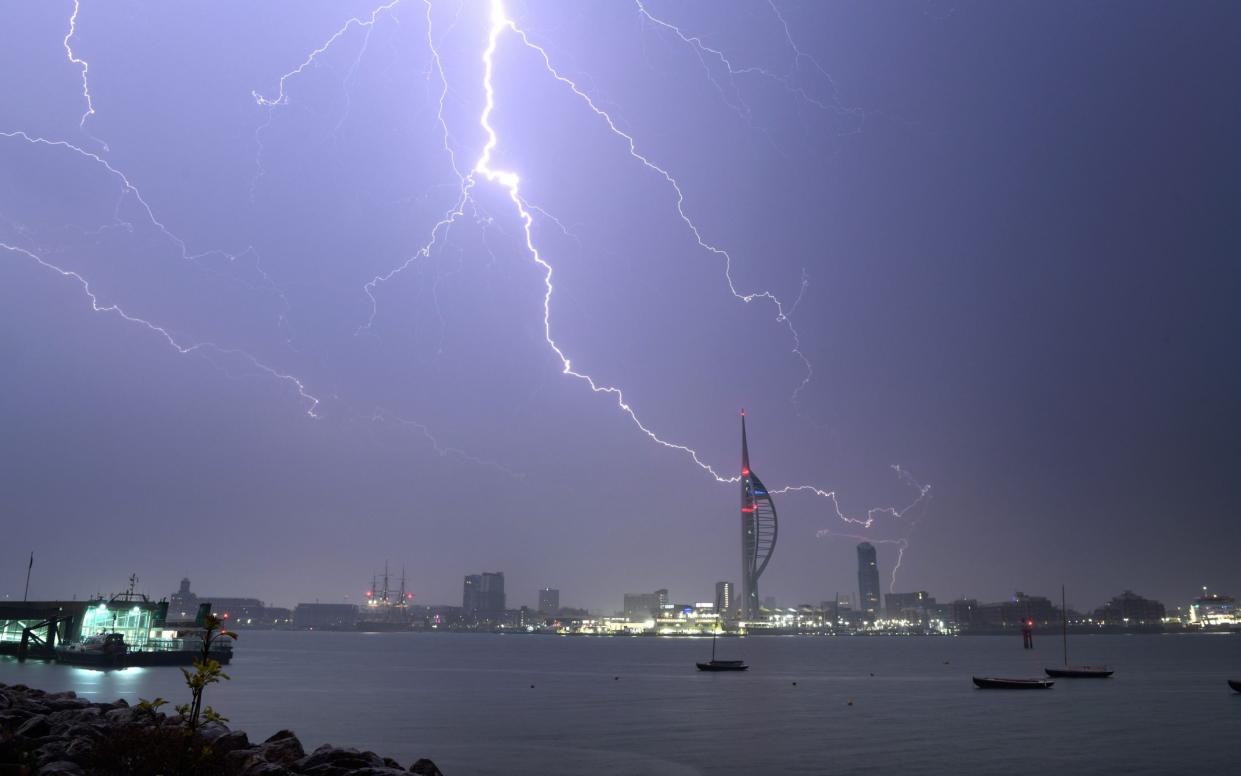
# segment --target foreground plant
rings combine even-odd
[[[201,655],[193,661],[193,670],[181,669],[187,684],[191,690],[191,703],[178,705],[176,709],[182,716],[188,729],[192,731],[199,727],[201,718],[207,721],[223,722],[228,720],[219,714],[210,706],[204,708],[202,704],[204,691],[207,686],[231,678],[222,671],[221,664],[210,656],[212,645],[223,639],[236,640],[238,634],[223,629],[219,618],[214,615],[208,615],[205,620]]]

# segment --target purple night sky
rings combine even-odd
[[[1070,605],[1093,607],[1126,588],[1179,605],[1203,586],[1241,595],[1236,487],[1241,481],[1241,151],[1241,6],[1235,3],[733,2],[506,2],[510,26],[495,23],[483,2],[96,2],[25,0],[0,9],[0,596],[20,596],[31,549],[35,599],[118,591],[131,571],[158,597],[187,575],[201,594],[257,596],[274,604],[358,599],[384,561],[405,568],[418,603],[459,603],[462,574],[504,570],[510,605],[534,603],[536,587],[560,587],[562,604],[611,612],[626,592],[668,587],[677,602],[710,600],[715,580],[739,581],[738,485],[718,482],[739,470],[739,408],[747,408],[752,465],[772,491],[804,484],[835,492],[847,517],[922,500],[898,517],[878,510],[870,528],[840,520],[830,500],[807,490],[776,495],[781,538],[759,590],[790,606],[857,590],[855,534],[876,541],[886,589],[899,544],[909,544],[894,588],[992,600],[1068,587]]]

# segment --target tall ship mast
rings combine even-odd
[[[410,625],[408,602],[412,595],[406,591],[406,578],[404,568],[402,568],[399,591],[393,589],[389,565],[386,560],[382,575],[377,574],[373,576],[371,588],[366,595],[366,601],[358,624],[359,630],[370,631],[390,631],[407,630]]]

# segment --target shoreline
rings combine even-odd
[[[319,775],[394,776],[401,774],[444,776],[432,761],[423,757],[404,769],[398,761],[369,751],[324,744],[308,754],[293,731],[284,728],[260,743],[252,743],[244,730],[232,730],[222,722],[207,722],[191,732],[178,714],[169,715],[142,704],[131,706],[127,701],[97,702],[79,698],[74,691],[48,692],[21,684],[7,685],[0,683],[0,774],[14,774],[74,776],[93,774],[176,773],[203,776],[274,776]]]

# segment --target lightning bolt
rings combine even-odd
[[[86,126],[87,120],[95,114],[94,106],[89,84],[89,62],[78,57],[72,48],[71,41],[75,37],[78,16],[80,9],[80,0],[73,0],[73,8],[69,21],[68,30],[63,40],[63,46],[70,63],[78,67],[81,73],[82,93],[87,108],[80,117],[79,128],[102,146],[105,152],[111,151],[108,144],[87,131]]]
[[[623,143],[630,157],[663,179],[674,191],[676,212],[701,249],[722,259],[730,293],[745,304],[762,299],[775,307],[777,321],[786,326],[793,343],[792,353],[802,362],[806,374],[793,393],[793,401],[811,380],[813,368],[801,349],[800,336],[789,317],[801,300],[809,281],[804,271],[798,297],[788,309],[772,291],[740,292],[732,276],[732,257],[727,251],[707,241],[686,210],[684,192],[675,176],[641,152],[635,137],[619,128],[615,120],[583,88],[555,68],[547,51],[532,40],[507,13],[502,0],[491,0],[487,44],[482,54],[484,104],[477,123],[487,138],[468,175],[460,171],[443,109],[449,86],[433,33],[432,0],[423,0],[426,13],[426,39],[440,87],[436,118],[441,130],[442,146],[458,179],[456,202],[432,228],[427,241],[399,265],[367,282],[362,289],[370,302],[370,315],[354,334],[371,329],[378,309],[376,289],[418,261],[428,259],[445,235],[473,202],[472,193],[481,178],[505,191],[520,221],[525,250],[543,274],[543,331],[545,342],[561,363],[561,373],[586,384],[592,392],[609,396],[640,432],[659,446],[687,455],[695,465],[721,484],[738,483],[741,477],[722,475],[690,446],[664,438],[643,422],[619,386],[601,383],[587,373],[576,370],[553,334],[551,305],[554,292],[554,267],[539,250],[533,235],[534,212],[554,222],[566,235],[571,234],[561,222],[527,201],[521,191],[521,179],[515,171],[498,168],[492,158],[501,141],[491,120],[496,106],[494,82],[495,58],[502,35],[513,34],[523,46],[538,54],[548,74],[569,89]],[[844,522],[870,528],[881,514],[899,518],[927,497],[929,487],[918,486],[918,498],[906,508],[884,507],[869,509],[865,518],[849,517],[841,508],[836,493],[813,485],[787,486],[772,493],[808,492],[830,501],[835,515]],[[380,12],[391,9],[392,3],[374,9],[367,22],[352,18],[298,67],[281,77],[281,97],[266,102],[271,106],[288,100],[282,85],[330,47],[351,25],[373,23]],[[781,82],[808,100],[815,102],[805,91],[766,71],[756,71]],[[749,72],[733,66],[722,53],[701,45],[703,49],[717,54],[733,73]],[[787,38],[798,59],[810,58]],[[660,23],[639,3],[639,10],[650,20]],[[787,36],[788,26],[773,6]]]
[[[722,484],[739,482],[740,476],[722,476],[691,447],[666,440],[643,424],[619,387],[601,384],[588,374],[574,370],[570,359],[557,343],[552,333],[551,314],[553,267],[542,255],[535,244],[532,233],[533,217],[520,192],[520,179],[515,171],[494,168],[491,158],[500,141],[491,120],[495,107],[494,60],[500,37],[506,31],[516,35],[525,46],[539,54],[549,75],[565,85],[605,122],[612,133],[624,141],[631,157],[663,178],[676,193],[676,211],[701,248],[724,259],[726,277],[733,296],[746,303],[763,298],[776,306],[777,320],[786,324],[794,343],[793,352],[801,359],[807,370],[799,391],[810,381],[811,365],[800,350],[800,340],[780,300],[769,291],[739,293],[731,275],[732,258],[726,251],[707,242],[684,208],[684,196],[680,185],[670,173],[639,152],[635,139],[618,127],[610,115],[596,104],[591,97],[554,67],[546,50],[533,42],[505,11],[502,0],[492,0],[488,44],[483,54],[485,104],[478,121],[488,139],[472,170],[506,191],[522,223],[526,250],[542,271],[544,279],[543,322],[545,340],[562,364],[562,373],[586,383],[593,392],[610,395],[640,431],[657,444],[687,454],[695,464]],[[787,486],[771,493],[809,492],[831,502],[836,516],[844,522],[870,528],[880,514],[901,519],[928,496],[931,487],[917,484],[901,467],[894,465],[893,469],[919,492],[917,498],[903,509],[887,507],[869,509],[865,518],[848,517],[840,507],[836,493],[811,485]],[[908,545],[907,539],[881,541],[900,543],[900,557]]]
[[[508,36],[539,57],[548,75],[569,90],[608,130],[633,160],[664,181],[675,196],[675,212],[701,250],[720,261],[730,294],[743,303],[760,302],[770,306],[776,322],[786,329],[793,354],[805,371],[791,398],[794,404],[813,377],[813,366],[802,350],[800,334],[790,318],[809,285],[804,271],[797,299],[789,306],[770,290],[740,291],[733,275],[733,255],[706,238],[690,214],[682,186],[670,170],[646,155],[633,135],[623,130],[583,87],[555,67],[547,50],[533,39],[507,14],[502,0],[491,0],[486,48],[481,53],[484,67],[482,89],[485,100],[477,122],[486,139],[468,173],[459,168],[454,141],[444,114],[449,85],[432,29],[432,1],[425,0],[427,40],[440,86],[437,114],[443,147],[458,182],[457,195],[422,245],[401,264],[369,281],[362,289],[371,302],[370,316],[357,332],[371,329],[377,311],[377,288],[416,262],[430,258],[454,224],[473,206],[472,191],[484,181],[506,193],[520,222],[524,249],[543,275],[543,334],[547,345],[560,361],[562,374],[586,384],[592,392],[608,396],[641,433],[660,446],[686,455],[696,466],[720,484],[737,483],[741,477],[722,475],[690,446],[666,439],[644,423],[619,386],[603,383],[576,368],[555,337],[552,322],[554,266],[540,250],[533,235],[535,213],[569,233],[562,223],[524,198],[518,173],[500,167],[493,159],[501,141],[492,120],[496,109],[495,58],[502,39]],[[0,242],[0,250],[28,259],[78,285],[95,312],[109,313],[159,336],[180,353],[214,354],[241,359],[257,370],[294,387],[311,418],[320,402],[297,377],[261,363],[246,352],[208,342],[183,343],[166,327],[132,314],[116,304],[102,302],[84,277],[18,245]],[[774,3],[769,3],[792,53],[789,71],[783,74],[757,67],[739,66],[721,50],[651,14],[641,0],[636,5],[643,18],[694,47],[711,81],[727,103],[729,99],[707,63],[710,58],[720,62],[731,76],[756,75],[773,81],[808,104],[835,112],[841,109],[814,96],[796,81],[805,63],[831,82],[821,64],[794,42],[789,25]],[[255,131],[257,169],[251,184],[251,198],[262,175],[263,134],[270,126],[277,108],[289,104],[289,81],[315,66],[319,58],[354,28],[365,29],[367,37],[381,16],[392,13],[401,0],[392,0],[349,19],[293,69],[280,76],[274,96],[251,91],[256,104],[266,112],[266,119]],[[128,198],[136,202],[148,219],[176,247],[182,259],[197,262],[215,253],[235,261],[238,256],[214,250],[196,254],[158,219],[144,196],[125,174],[101,156],[71,143],[10,131],[0,136],[71,152],[106,170],[122,183],[115,213],[118,224],[132,228],[121,216],[122,205]],[[841,508],[835,491],[812,485],[789,485],[772,493],[808,493],[831,502],[835,516],[847,524],[870,529],[878,518],[901,519],[928,495],[929,487],[918,486],[919,494],[914,503],[902,509],[891,507],[869,509],[864,517],[848,517]],[[86,108],[79,123],[82,130],[96,112],[89,86],[89,63],[76,55],[72,47],[80,6],[76,0],[63,44],[70,62],[80,69]],[[378,409],[369,419],[412,428],[426,436],[440,455],[459,457],[484,465],[499,465],[440,444],[424,425]],[[754,115],[738,91],[734,105],[749,120]],[[877,541],[900,544],[902,555],[906,539]]]
[[[891,518],[909,520],[909,532],[913,529],[917,521],[906,517],[910,512],[929,499],[931,486],[919,483],[908,472],[898,465],[893,465],[892,468],[902,480],[918,491],[918,495],[913,502],[901,509],[888,508],[870,509],[865,520],[846,517],[840,510],[834,493],[825,493],[812,486],[797,486],[783,489],[787,491],[808,490],[814,491],[818,495],[830,498],[836,509],[837,516],[843,521],[860,525],[868,530],[878,514],[888,514]],[[821,538],[836,536],[868,541],[877,544],[888,544],[897,546],[898,550],[897,558],[891,572],[889,592],[895,592],[897,576],[902,564],[905,551],[909,548],[909,537],[875,539],[861,534],[841,533],[831,529],[822,529],[817,532],[816,537]]]
[[[368,418],[373,423],[394,423],[399,426],[414,430],[431,444],[436,454],[442,458],[453,457],[464,460],[481,467],[491,468],[515,479],[523,479],[525,474],[514,470],[507,466],[495,461],[475,456],[460,448],[449,446],[443,446],[432,432],[429,427],[418,421],[401,417],[385,409],[376,408]]]
[[[255,163],[257,171],[250,184],[250,201],[254,202],[258,184],[263,175],[262,158],[264,149],[261,134],[269,128],[274,116],[274,108],[288,104],[289,98],[287,87],[288,81],[316,64],[317,59],[328,50],[354,27],[366,28],[369,33],[377,21],[380,15],[391,11],[402,0],[392,0],[373,9],[365,19],[360,16],[351,17],[320,46],[311,52],[302,63],[279,78],[276,96],[270,98],[257,90],[252,90],[251,94],[257,105],[267,109],[267,118],[256,130],[254,136],[256,146]]]
[[[22,130],[0,130],[0,139],[21,141],[31,146],[70,153],[101,169],[120,183],[120,192],[113,213],[114,225],[133,233],[136,226],[121,215],[126,202],[132,200],[159,234],[174,245],[179,258],[207,271],[214,271],[203,262],[214,255],[233,263],[252,255],[251,268],[261,276],[264,287],[279,297],[281,309],[277,317],[278,328],[286,329],[291,305],[285,293],[262,267],[259,253],[250,245],[237,254],[218,249],[195,252],[157,216],[153,207],[129,176],[102,156],[66,140],[56,140],[30,134]],[[220,345],[212,341],[185,342],[168,327],[132,313],[117,303],[102,301],[85,276],[55,263],[27,248],[7,242],[0,242],[0,251],[22,258],[75,283],[86,297],[92,311],[111,314],[126,322],[156,335],[181,355],[200,354],[220,369],[212,356],[229,358],[247,364],[249,369],[291,386],[309,417],[319,418],[320,397],[311,393],[301,378],[265,363],[243,349]],[[401,427],[416,429],[441,457],[454,457],[482,466],[494,468],[512,477],[524,476],[499,463],[476,457],[461,448],[442,446],[426,425],[382,411],[377,411],[370,418],[372,422],[384,421]],[[393,0],[375,9],[367,20],[352,18],[326,44],[315,51],[295,70],[280,79],[280,95],[270,100],[254,91],[255,100],[268,107],[287,103],[286,81],[295,74],[311,66],[319,55],[354,24],[370,29],[382,13],[396,6],[400,0]],[[86,123],[96,112],[89,82],[89,62],[77,55],[72,47],[80,11],[80,0],[73,0],[73,8],[68,21],[68,31],[62,42],[69,61],[79,68],[86,107],[78,126],[86,132]],[[20,234],[27,235],[29,230],[5,217],[5,222]],[[257,287],[230,274],[231,279],[252,290]],[[87,132],[108,153],[111,149],[103,141]],[[365,45],[350,71],[351,77],[365,49]]]
[[[85,278],[77,272],[65,269],[22,247],[0,241],[0,249],[25,257],[42,267],[76,283],[87,298],[93,311],[100,313],[112,313],[127,322],[143,328],[157,335],[180,354],[187,355],[199,352],[213,352],[219,355],[241,358],[256,369],[280,381],[290,384],[306,406],[306,414],[314,418],[318,417],[316,410],[321,400],[309,393],[301,380],[293,375],[282,372],[261,362],[245,351],[234,348],[222,347],[211,342],[201,342],[190,344],[183,344],[166,328],[141,317],[129,313],[115,303],[102,303]]]

